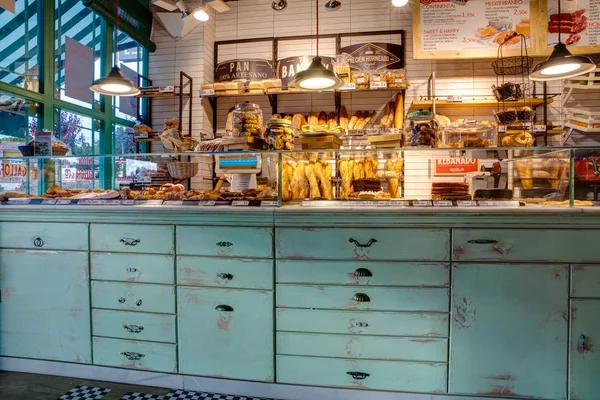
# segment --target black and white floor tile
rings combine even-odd
[[[263,399],[252,397],[241,396],[209,393],[195,392],[186,391],[182,390],[173,390],[164,397],[164,400],[270,400],[268,399]]]
[[[98,387],[82,386],[77,386],[59,398],[58,400],[98,400],[100,399],[110,392],[110,389],[102,388]]]
[[[159,399],[161,400],[165,398],[165,397],[161,395],[147,394],[135,392],[129,392],[127,393],[121,397],[121,400],[150,400]]]

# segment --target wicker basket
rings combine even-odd
[[[55,156],[63,156],[68,154],[69,150],[68,148],[58,147],[53,147],[52,150],[52,155]]]
[[[171,162],[167,164],[168,171],[172,178],[179,179],[189,179],[197,175],[198,171],[198,163],[192,162]]]
[[[499,59],[493,62],[492,66],[497,76],[498,75],[513,75],[528,74],[533,62],[533,58],[525,56],[517,56],[513,57],[510,57]]]

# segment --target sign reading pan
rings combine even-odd
[[[273,62],[269,60],[251,59],[237,59],[233,60],[229,60],[218,64],[215,69],[214,82],[230,82],[236,80],[250,81],[257,80],[270,79],[274,78]]]

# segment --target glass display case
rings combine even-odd
[[[2,204],[88,204],[244,206],[297,207],[378,207],[384,208],[421,207],[495,207],[592,206],[600,205],[598,194],[600,183],[600,148],[463,148],[441,149],[419,148],[344,150],[253,151],[162,153],[105,156],[1,157],[2,169],[0,184]]]

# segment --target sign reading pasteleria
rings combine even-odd
[[[314,56],[296,56],[279,60],[277,67],[277,78],[282,79],[282,87],[287,87],[296,74],[307,69],[313,61]],[[320,56],[323,64],[328,70],[333,70],[333,67],[332,63],[335,59],[331,57],[324,56]]]
[[[218,64],[215,69],[214,82],[230,82],[236,80],[244,80],[248,81],[255,80],[271,79],[274,78],[273,61],[254,59],[237,59],[233,60],[229,60]]]
[[[399,69],[404,68],[405,58],[403,45],[387,43],[381,43],[365,43],[348,46],[341,48],[341,54],[345,53],[349,55],[350,65],[351,69],[363,71],[379,71],[389,69]]]

